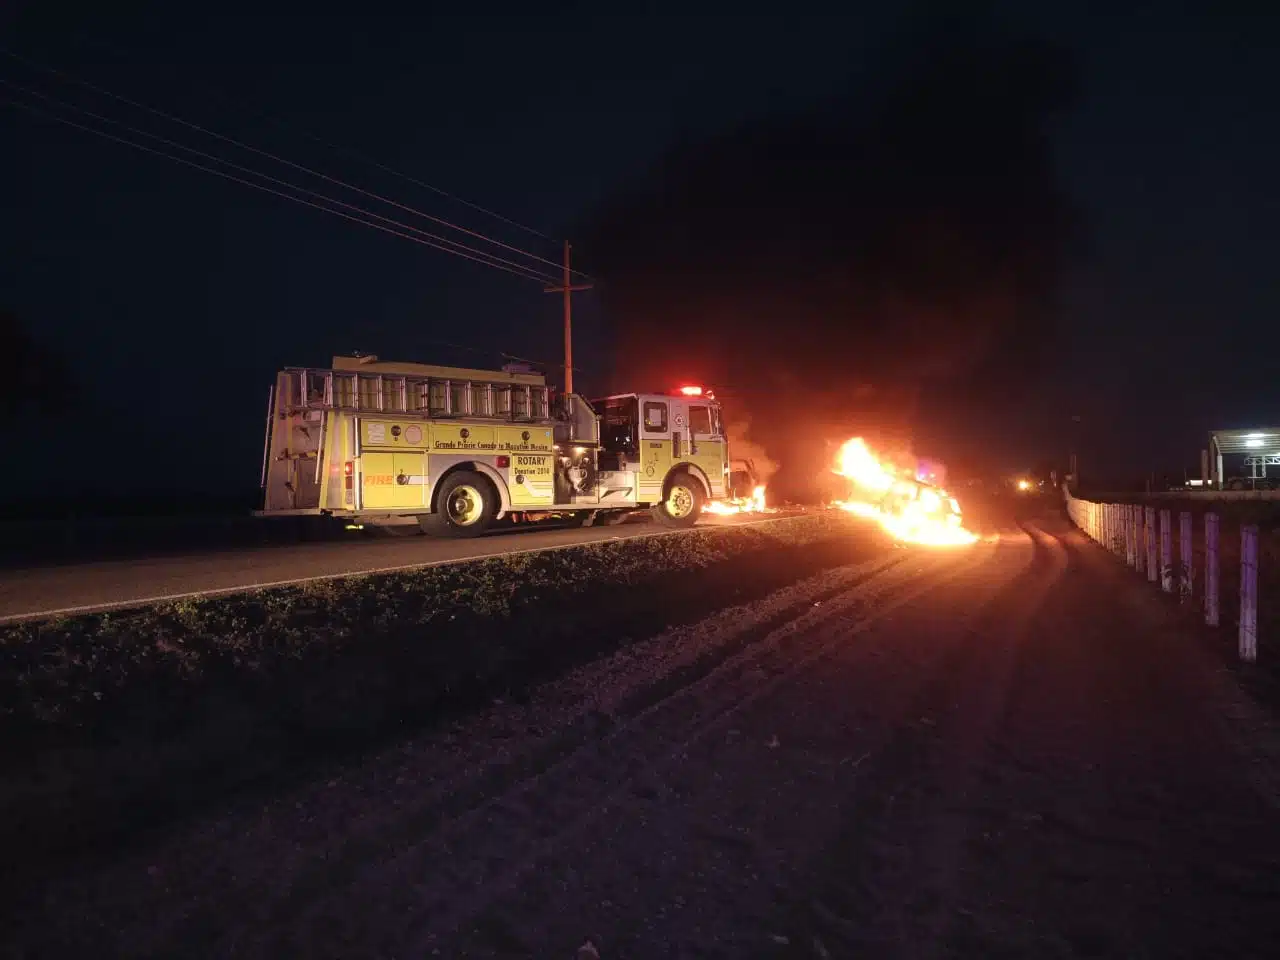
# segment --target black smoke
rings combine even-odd
[[[856,431],[895,444],[908,442],[922,393],[948,393],[977,412],[1030,378],[1054,333],[1054,298],[1076,230],[1073,211],[1057,180],[1049,137],[1050,123],[1074,102],[1076,77],[1071,57],[1049,43],[946,32],[916,41],[912,50],[855,91],[802,113],[759,119],[700,143],[676,147],[649,176],[612,200],[591,225],[585,245],[616,335],[614,373],[619,388],[662,389],[687,378],[718,385],[734,417],[749,417],[753,435],[792,475],[813,473],[819,440]]]

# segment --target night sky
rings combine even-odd
[[[1084,469],[1117,480],[1195,465],[1209,428],[1280,423],[1280,281],[1273,263],[1280,199],[1273,74],[1280,20],[1236,14],[1002,12],[964,50],[1038,49],[1074,79],[1068,107],[1037,114],[1050,165],[1030,159],[1004,162],[1002,96],[934,104],[937,117],[976,116],[961,135],[988,149],[956,150],[989,172],[984,192],[947,173],[947,123],[902,141],[925,145],[932,164],[851,162],[850,188],[835,185],[818,137],[798,138],[823,170],[801,200],[774,185],[806,180],[803,148],[742,181],[751,204],[718,217],[671,184],[719,177],[714,144],[736,143],[724,170],[806,117],[809,131],[841,129],[845,151],[882,143],[919,75],[936,19],[908,8],[840,18],[632,18],[583,12],[507,18],[196,17],[171,6],[104,18],[87,5],[11,4],[0,15],[0,42],[12,52],[555,261],[567,234],[602,284],[575,301],[575,358],[583,392],[674,384],[619,382],[629,376],[723,379],[740,412],[767,426],[772,404],[756,393],[771,337],[832,342],[821,367],[789,369],[788,396],[838,405],[851,426],[861,426],[849,399],[863,391],[878,427],[908,430],[919,452],[1002,472],[1065,456],[1073,413],[1081,416]],[[14,109],[11,98],[123,135],[134,136],[0,85],[3,211],[0,307],[64,360],[81,393],[70,414],[17,420],[0,496],[89,496],[144,491],[251,491],[257,483],[267,388],[280,365],[324,365],[335,352],[494,367],[504,354],[558,363],[560,303],[540,286]],[[0,78],[353,203],[371,202],[0,55]],[[942,225],[938,257],[958,278],[905,269],[885,251],[887,197],[911,195],[916,174],[950,184],[940,207],[969,212]],[[798,293],[825,248],[838,260],[846,242],[860,251],[852,286],[916,302],[924,283],[934,325]],[[342,145],[547,235],[532,235],[322,144]],[[887,363],[899,322],[941,365]],[[989,257],[967,259],[970,228],[996,234]],[[696,331],[686,315],[695,294],[720,312]],[[710,356],[740,307],[744,336]],[[851,214],[858,197],[878,196],[877,219]],[[673,235],[692,245],[673,265]],[[763,257],[789,280],[771,285]],[[436,231],[400,211],[377,210]],[[715,202],[734,204],[732,183]],[[758,307],[772,293],[772,320]]]

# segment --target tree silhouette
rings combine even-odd
[[[78,387],[62,354],[40,342],[21,325],[15,313],[7,309],[0,309],[0,417],[9,420],[25,413],[47,416],[64,414],[74,409],[78,394]]]

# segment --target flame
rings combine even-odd
[[[873,454],[861,438],[853,438],[842,445],[837,457],[836,473],[852,480],[857,484],[873,492],[885,493],[889,491],[897,478],[894,472],[879,461]]]
[[[720,515],[729,515],[743,513],[771,513],[776,512],[776,508],[769,508],[766,504],[766,487],[761,485],[754,488],[750,497],[740,498],[733,498],[726,500],[710,501],[704,505],[704,512]]]
[[[904,478],[895,468],[876,457],[861,438],[853,438],[842,445],[836,459],[835,473],[850,479],[863,496],[835,502],[834,506],[858,516],[877,520],[883,529],[899,541],[932,546],[969,545],[979,538],[963,528],[958,503],[943,490],[916,484]],[[891,495],[895,498],[897,508],[887,510],[882,507]]]

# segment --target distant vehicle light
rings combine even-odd
[[[699,386],[684,386],[680,388],[680,393],[686,396],[702,396],[704,390]]]
[[[1020,479],[1017,485],[1019,490],[1024,491],[1030,490],[1032,485],[1029,480],[1024,479]]]

